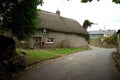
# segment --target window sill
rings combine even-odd
[[[54,44],[54,42],[46,42],[46,44]]]

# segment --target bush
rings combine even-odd
[[[117,43],[117,34],[116,33],[114,34],[113,35],[109,37],[105,37],[104,40],[106,43],[116,45]]]
[[[99,37],[96,37],[95,41],[96,39],[96,41],[100,41],[100,43],[103,38],[102,36],[97,36]]]

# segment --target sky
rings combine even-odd
[[[108,29],[112,30],[116,30],[116,32],[119,28],[120,30],[120,4],[118,4],[112,3],[112,0],[100,0],[98,3],[97,0],[92,1],[94,2],[88,3],[90,2],[86,3],[81,3],[80,0],[68,0],[70,1],[64,0],[43,0],[44,2],[43,6],[38,6],[38,8],[44,10],[55,13],[58,9],[60,12],[61,16],[73,19],[77,21],[82,25],[83,25],[84,20],[88,19],[90,21],[94,23],[96,23],[96,24],[91,26],[91,27],[88,28],[88,31],[98,30],[102,29],[100,30],[108,30]]]

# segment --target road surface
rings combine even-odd
[[[74,53],[66,56],[42,62],[40,65],[38,65],[32,69],[28,71],[26,71],[20,75],[16,78],[13,80],[120,80],[120,73],[115,66],[114,62],[112,58],[111,53],[115,51],[117,49],[112,49],[96,48],[91,49],[93,50],[89,50],[81,52]]]

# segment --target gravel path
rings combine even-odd
[[[120,80],[120,73],[115,66],[114,61],[112,59],[111,53],[115,51],[117,49],[111,49],[97,48],[93,48],[93,50],[86,50],[88,51],[74,53],[66,56],[54,59],[49,60],[44,62],[41,64],[35,67],[35,68],[25,72],[20,75],[15,79],[13,80]]]

